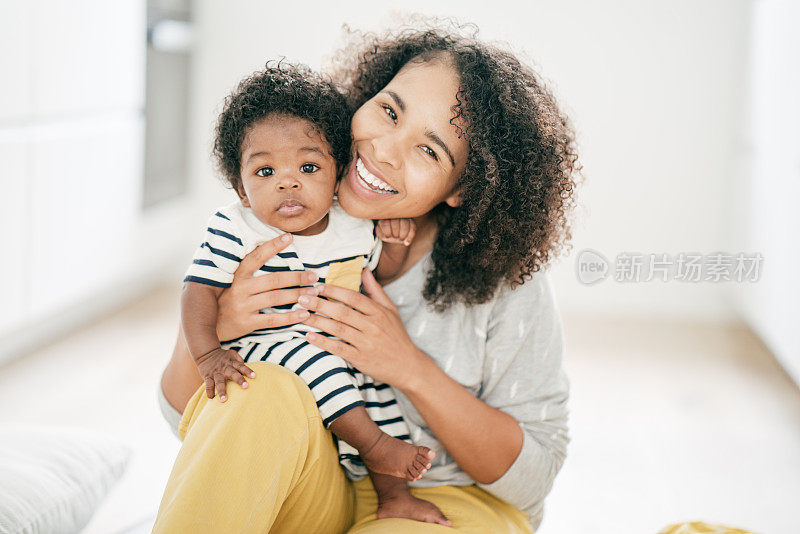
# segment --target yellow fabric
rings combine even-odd
[[[701,522],[691,522],[672,525],[661,531],[659,534],[754,534],[749,531],[718,525],[709,524]]]
[[[326,283],[357,291],[359,291],[361,284],[361,275],[364,263],[364,256],[359,256],[348,261],[331,263],[325,278]]]
[[[411,489],[413,494],[436,504],[454,524],[453,528],[402,519],[376,519],[377,498],[369,478],[351,484],[339,466],[337,454],[330,432],[324,428],[312,394],[305,383],[294,373],[271,363],[250,363],[257,374],[246,391],[231,383],[227,401],[208,400],[202,386],[193,396],[186,408],[180,426],[183,443],[164,493],[153,532],[158,533],[348,533],[418,533],[437,532],[517,534],[533,532],[524,513],[473,485],[465,487],[447,486]]]

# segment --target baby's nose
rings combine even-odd
[[[291,177],[287,177],[278,181],[278,190],[282,190],[299,189],[301,188],[301,183],[298,179]]]

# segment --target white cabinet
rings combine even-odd
[[[18,137],[0,136],[0,160],[2,167],[0,174],[0,186],[2,190],[2,206],[0,210],[0,226],[3,230],[3,242],[0,254],[0,279],[3,283],[2,296],[0,304],[0,336],[21,325],[27,320],[29,307],[27,291],[29,281],[27,267],[31,263],[27,238],[29,234],[28,189],[27,147],[24,139]]]
[[[29,36],[33,50],[32,69],[33,97],[36,117],[71,116],[108,110],[142,108],[144,98],[144,68],[146,40],[146,5],[141,0],[72,0],[68,1],[38,0],[29,4],[33,10],[35,23]]]
[[[56,309],[84,299],[99,287],[109,285],[124,272],[133,255],[147,252],[130,250],[138,228],[141,200],[142,150],[142,130],[141,117],[125,116],[65,124],[40,132],[31,145],[31,225],[29,238],[31,242],[31,308],[35,315],[46,315]]]
[[[3,245],[0,255],[0,277],[4,284],[0,309],[0,337],[12,342],[20,331],[40,326],[41,333],[53,328],[53,318],[74,313],[78,305],[129,278],[131,260],[146,252],[134,250],[141,217],[143,170],[143,119],[146,36],[146,2],[142,0],[35,0],[0,3],[0,190]],[[0,345],[0,361],[5,357],[6,343]],[[35,330],[30,337],[40,337]]]
[[[30,21],[33,15],[29,4],[24,2],[6,1],[0,3],[0,73],[2,73],[2,82],[0,82],[0,123],[16,119],[22,119],[30,116],[32,109],[31,84],[31,60],[33,41],[30,37]]]

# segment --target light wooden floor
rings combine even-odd
[[[795,534],[800,531],[800,515],[796,510],[800,497],[800,393],[746,328],[732,326],[662,323],[651,320],[566,317],[567,367],[572,384],[570,446],[567,461],[547,502],[541,534],[612,533],[654,533],[671,522],[693,520],[726,523],[764,534]],[[126,475],[101,508],[84,534],[109,534],[148,519],[155,512],[178,445],[161,418],[155,400],[155,387],[176,333],[178,289],[158,290],[115,314],[52,345],[0,368],[0,422],[13,420],[78,425],[111,433],[130,443],[135,453]]]

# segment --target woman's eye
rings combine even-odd
[[[302,173],[311,173],[315,172],[321,168],[315,164],[307,163],[303,165],[302,165],[300,169]]]
[[[422,145],[421,147],[423,151],[431,157],[436,161],[438,161],[438,157],[435,151],[429,147],[425,145]]]
[[[397,121],[397,115],[394,110],[390,106],[386,105],[382,106],[385,112],[393,121]]]
[[[264,177],[270,176],[274,174],[274,170],[270,167],[263,167],[259,169],[258,169],[255,174],[259,176]]]

